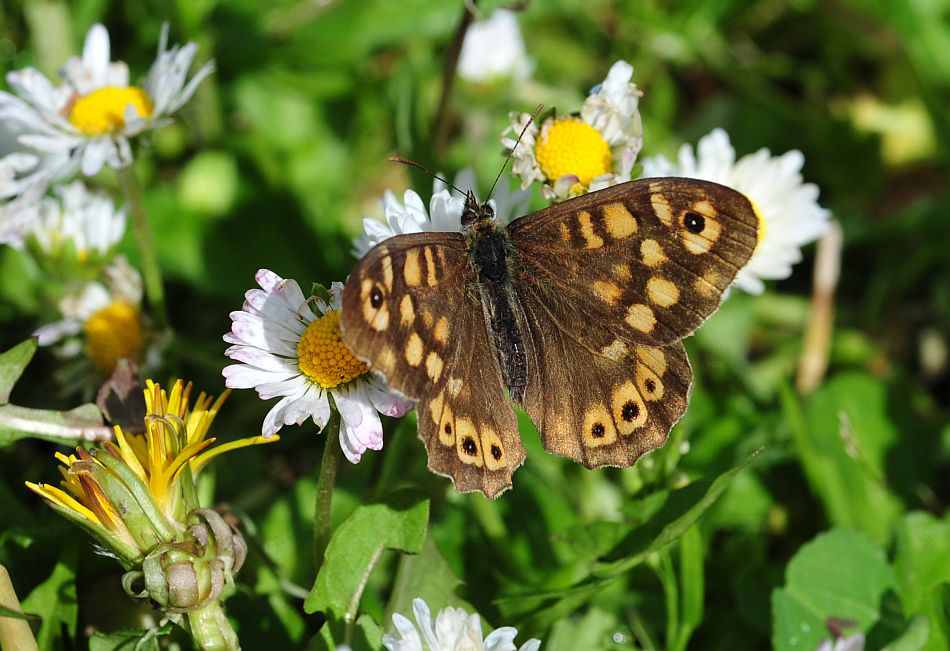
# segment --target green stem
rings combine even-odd
[[[450,121],[448,117],[449,104],[454,86],[456,71],[465,36],[474,18],[473,10],[478,0],[472,0],[464,5],[463,12],[452,42],[446,55],[443,67],[442,92],[440,98],[433,132],[435,136],[435,154],[440,157],[443,155],[448,143]]]
[[[0,649],[16,649],[24,651],[38,651],[38,645],[33,635],[28,621],[21,619],[5,616],[0,616]],[[0,564],[0,606],[16,612],[22,612],[16,593],[9,575],[5,567]]]
[[[238,638],[225,613],[221,602],[216,600],[197,610],[187,613],[187,626],[197,647],[203,651],[210,650],[219,650],[226,651],[237,650],[241,648]]]
[[[117,171],[117,179],[127,199],[133,231],[140,252],[141,266],[149,306],[160,330],[166,329],[169,325],[165,302],[164,288],[150,223],[145,204],[143,191],[133,165],[131,164]]]
[[[315,508],[314,532],[315,573],[319,572],[330,538],[332,497],[342,452],[339,441],[340,416],[336,408],[332,407],[329,421],[324,429],[325,437],[325,447],[322,459],[318,481]]]

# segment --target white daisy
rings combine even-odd
[[[59,185],[54,188],[55,197],[45,197],[41,203],[39,216],[30,232],[36,244],[45,255],[55,257],[67,246],[81,262],[91,258],[104,258],[123,237],[126,225],[125,208],[117,208],[113,200],[106,194],[89,190],[83,182],[76,181],[67,185]]]
[[[717,128],[699,141],[696,154],[689,145],[682,145],[676,164],[660,156],[644,160],[644,176],[682,176],[713,181],[742,192],[752,201],[760,218],[758,245],[750,261],[737,275],[735,284],[748,293],[762,294],[765,279],[781,279],[791,275],[792,266],[801,260],[801,247],[819,237],[827,229],[830,213],[817,203],[819,191],[816,185],[804,182],[801,172],[804,162],[803,154],[795,149],[775,158],[765,148],[736,160],[736,154],[725,131]]]
[[[387,190],[382,201],[385,223],[369,217],[363,219],[364,233],[354,240],[354,256],[361,257],[376,244],[396,235],[423,232],[454,232],[462,230],[461,215],[464,208],[465,196],[447,188],[442,181],[436,180],[428,214],[420,197],[414,190],[405,190],[401,204],[393,192]],[[531,197],[530,191],[517,189],[511,191],[509,180],[503,177],[497,185],[493,198],[489,200],[499,222],[505,223],[523,214],[527,210]],[[454,180],[454,185],[464,193],[471,191],[477,193],[477,184],[473,170],[466,168],[459,173]]]
[[[168,25],[163,26],[157,57],[141,86],[130,86],[128,68],[124,62],[110,62],[110,41],[106,27],[96,24],[88,32],[81,57],[72,57],[62,69],[63,83],[57,87],[34,67],[9,73],[7,79],[15,94],[0,92],[0,117],[18,131],[20,144],[44,154],[43,165],[52,178],[60,178],[73,174],[78,167],[86,175],[95,175],[105,164],[117,169],[127,166],[132,160],[129,138],[162,125],[191,98],[200,82],[214,70],[213,63],[206,64],[187,82],[187,73],[196,53],[196,45],[192,43],[167,49]]]
[[[540,125],[533,123],[525,129],[531,117],[528,113],[511,114],[511,123],[502,135],[502,144],[513,152],[513,173],[521,179],[521,187],[526,188],[534,181],[543,181],[542,192],[547,199],[561,200],[586,192],[598,190],[630,180],[630,173],[642,145],[642,125],[638,107],[641,92],[632,81],[633,67],[621,59],[612,66],[604,82],[594,88],[583,104],[579,116],[548,117]],[[518,137],[524,130],[524,134],[516,147]]]
[[[843,637],[835,639],[834,643],[829,640],[823,640],[815,651],[863,651],[865,643],[865,634],[858,632],[846,638]]]
[[[262,268],[255,276],[261,288],[248,290],[242,311],[231,312],[232,330],[223,337],[231,345],[226,351],[227,356],[239,362],[222,370],[229,388],[254,388],[262,399],[281,398],[264,419],[262,432],[265,437],[272,436],[285,425],[301,424],[309,417],[322,429],[327,424],[330,414],[329,394],[333,396],[334,403],[342,418],[340,442],[347,460],[356,464],[367,449],[380,450],[383,444],[383,433],[379,413],[396,417],[403,416],[413,404],[389,392],[382,379],[369,372],[369,367],[355,358],[341,341],[339,321],[340,299],[343,283],[334,283],[330,288],[331,300],[329,304],[318,298],[306,298],[296,281],[283,279],[271,271]]]
[[[514,627],[504,627],[495,630],[483,639],[480,621],[478,614],[469,615],[466,611],[460,608],[447,607],[439,612],[433,625],[431,611],[424,600],[417,598],[413,600],[414,617],[418,625],[418,630],[409,619],[397,613],[393,614],[393,623],[400,638],[390,634],[382,636],[382,644],[390,651],[537,651],[540,647],[540,640],[531,639],[516,648],[514,641],[517,631]]]
[[[0,159],[0,244],[10,244],[17,245],[21,242],[24,232],[34,224],[40,213],[40,198],[45,191],[48,180],[45,175],[34,171],[38,160],[34,155],[23,153],[12,153]]]
[[[487,83],[499,78],[508,77],[515,81],[525,80],[531,73],[535,64],[527,57],[525,46],[515,13],[506,9],[496,9],[488,19],[475,22],[468,27],[461,51],[457,70],[460,77],[472,83]]]
[[[62,357],[72,357],[84,353],[99,372],[106,375],[111,373],[120,358],[139,363],[146,357],[147,327],[141,310],[142,290],[142,278],[123,256],[119,256],[104,270],[105,282],[91,282],[84,285],[76,292],[65,296],[59,303],[62,320],[42,326],[33,333],[42,347],[62,342],[57,351]]]

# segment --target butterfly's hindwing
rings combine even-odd
[[[589,350],[600,351],[617,339],[653,346],[666,346],[692,333],[718,307],[723,293],[756,247],[758,218],[747,198],[724,186],[696,180],[656,178],[630,182],[579,197],[514,221],[508,230],[515,249],[515,284],[529,283],[544,300],[548,317],[570,328],[579,323],[584,333],[583,343]]]
[[[342,328],[345,345],[387,377],[390,388],[417,402],[419,436],[427,446],[430,470],[452,478],[460,492],[479,490],[493,497],[510,486],[512,472],[524,461],[524,452],[518,432],[517,418],[503,391],[501,376],[492,351],[464,237],[458,233],[417,233],[390,238],[367,253],[348,280],[343,293]]]

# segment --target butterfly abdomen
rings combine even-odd
[[[518,303],[511,280],[510,264],[510,244],[506,235],[493,222],[472,230],[470,250],[489,336],[501,374],[513,399],[519,403],[523,401],[527,386],[527,359],[523,332],[516,317]]]

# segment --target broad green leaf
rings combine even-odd
[[[918,611],[927,594],[934,588],[942,583],[950,582],[950,524],[923,512],[914,512],[906,515],[897,527],[897,545],[894,563],[898,589],[903,603],[905,615],[909,616]]]
[[[923,616],[916,616],[911,621],[906,630],[899,637],[883,647],[882,651],[920,651],[924,649],[930,637],[930,625],[927,618]]]
[[[35,588],[22,602],[23,611],[37,614],[42,620],[37,636],[37,643],[42,650],[54,648],[55,641],[64,633],[74,638],[76,634],[78,609],[75,584],[78,549],[77,545],[65,545],[59,559],[49,577]]]
[[[621,643],[615,643],[613,637],[619,629],[625,628],[614,615],[592,606],[588,611],[578,618],[565,618],[555,623],[551,630],[551,634],[543,640],[542,648],[546,651],[573,651],[581,649],[630,649],[629,643],[623,644],[627,641],[621,637]],[[518,642],[523,642],[527,639],[519,635]]]
[[[10,394],[15,384],[19,378],[37,350],[38,344],[36,339],[29,339],[0,354],[0,405],[8,404]]]
[[[881,597],[887,589],[895,586],[895,577],[882,549],[862,533],[841,529],[836,529],[821,535],[801,548],[788,565],[785,586],[772,592],[773,623],[772,647],[779,650],[812,650],[829,635],[825,625],[828,618],[850,619],[854,621],[856,630],[867,631],[879,618]]]
[[[394,587],[389,598],[383,626],[387,629],[393,613],[399,613],[409,617],[412,610],[412,601],[416,598],[423,598],[435,611],[448,606],[461,607],[472,613],[475,609],[469,603],[457,597],[454,592],[461,581],[454,573],[438,549],[432,535],[427,535],[422,549],[418,555],[403,555],[400,559]]]
[[[704,557],[703,542],[699,527],[692,527],[686,531],[679,540],[679,576],[681,605],[680,610],[680,620],[677,638],[668,645],[670,649],[686,649],[692,633],[702,622],[704,610]]]
[[[816,392],[809,401],[804,421],[800,417],[796,399],[788,390],[782,397],[806,476],[812,489],[821,499],[829,519],[836,525],[863,530],[878,542],[884,542],[890,534],[894,520],[901,508],[900,502],[887,486],[886,468],[889,450],[898,443],[900,434],[889,416],[887,388],[882,380],[867,375],[852,373],[837,376]]]
[[[312,589],[305,602],[305,611],[309,613],[320,611],[342,618],[347,609],[354,607],[353,600],[358,599],[370,575],[386,549],[393,549],[409,553],[417,553],[422,550],[428,521],[429,503],[418,491],[403,490],[391,494],[380,501],[360,506],[344,521],[333,535],[327,549],[325,559]]]

